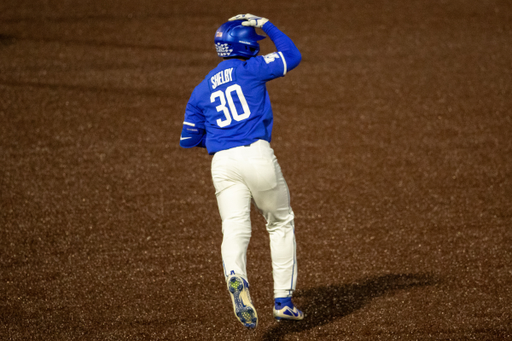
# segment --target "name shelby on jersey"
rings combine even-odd
[[[212,77],[211,76],[212,89],[214,89],[219,86],[228,82],[229,82],[233,81],[232,74],[233,68],[229,68],[224,70],[217,73]]]

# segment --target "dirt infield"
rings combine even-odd
[[[346,0],[260,1],[243,6],[240,1],[134,1],[6,0],[0,6],[0,340],[512,340],[512,2],[505,0]],[[260,318],[258,329],[247,332],[235,318],[223,279],[220,247],[222,236],[210,171],[210,158],[205,151],[178,148],[185,105],[193,88],[219,61],[212,46],[215,29],[232,15],[248,12],[268,17],[295,41],[304,58],[296,70],[268,85],[275,115],[273,145],[290,188],[296,220],[299,275],[295,302],[307,313],[304,322],[278,323],[272,319],[272,286],[269,242],[263,219],[253,212],[253,233],[248,258],[251,293]],[[263,54],[273,50],[268,39],[262,42]]]

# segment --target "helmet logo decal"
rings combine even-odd
[[[224,32],[217,31],[216,33],[216,37],[222,37],[223,33]]]
[[[217,43],[215,44],[217,52],[220,57],[226,57],[230,55],[234,49],[230,48],[230,45],[226,43]]]

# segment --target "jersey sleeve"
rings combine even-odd
[[[254,57],[247,61],[244,67],[250,73],[256,76],[256,78],[260,80],[265,82],[286,75],[287,71],[287,66],[286,61],[281,53],[277,52],[273,52],[264,56],[260,56]]]
[[[206,132],[205,127],[205,120],[203,112],[197,107],[195,100],[195,93],[194,91],[188,103],[186,108],[182,131],[180,138],[180,146],[184,148],[201,147],[205,147]]]

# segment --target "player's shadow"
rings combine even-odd
[[[434,285],[437,281],[433,276],[425,274],[390,274],[366,279],[358,283],[351,284],[323,286],[305,290],[297,291],[294,295],[300,303],[300,307],[306,315],[304,321],[283,321],[266,331],[263,336],[263,340],[281,340],[288,334],[300,332],[324,325],[350,314],[368,304],[373,299],[397,291],[416,287]]]

